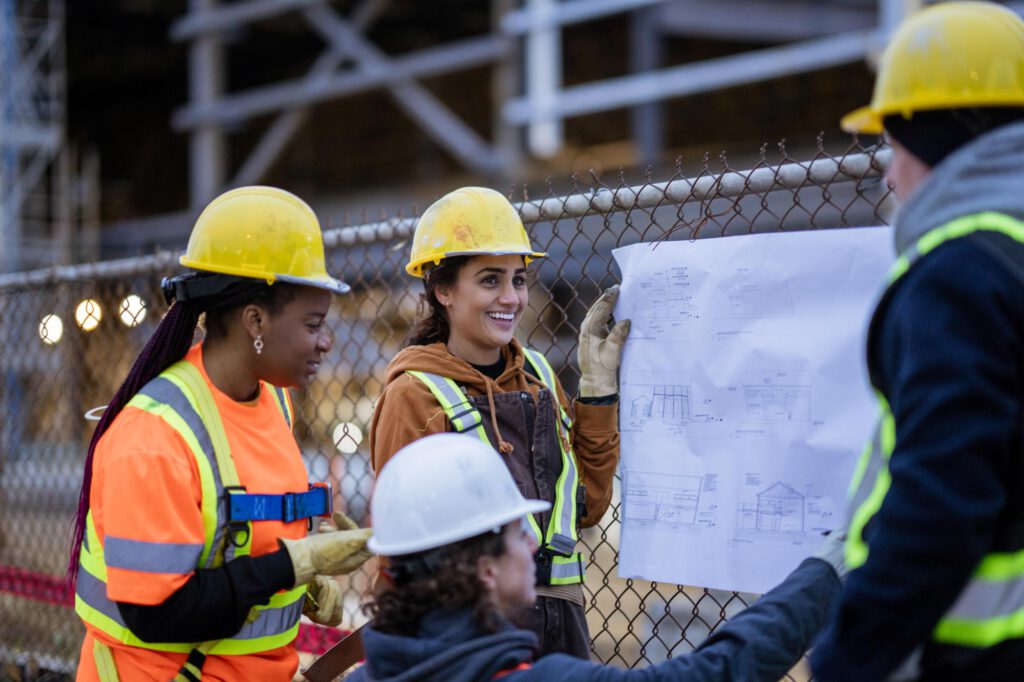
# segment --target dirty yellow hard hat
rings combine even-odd
[[[909,18],[898,28],[881,58],[871,103],[844,116],[840,125],[847,132],[882,133],[884,117],[898,114],[909,120],[917,111],[977,107],[1024,106],[1024,21],[1011,10],[990,2],[947,2],[931,6]]]
[[[413,238],[410,255],[406,270],[409,274],[418,277],[423,276],[424,266],[440,264],[444,258],[466,255],[523,255],[525,264],[547,254],[533,250],[518,212],[504,196],[494,190],[478,187],[464,187],[449,193],[430,206],[418,221]]]
[[[185,254],[180,259],[181,264],[195,270],[262,280],[270,284],[278,281],[326,289],[336,293],[346,293],[350,290],[347,284],[330,276],[326,270],[323,241],[319,223],[312,209],[301,199],[288,191],[266,186],[247,186],[228,191],[211,201],[198,218],[192,231]]]

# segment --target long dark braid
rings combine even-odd
[[[174,363],[183,358],[191,346],[201,314],[207,312],[207,326],[221,335],[226,334],[226,319],[232,311],[252,302],[262,305],[273,315],[295,296],[297,286],[281,283],[272,286],[257,281],[240,279],[219,294],[203,298],[174,302],[141,352],[125,379],[104,411],[91,439],[84,465],[83,481],[76,515],[66,579],[68,585],[72,585],[77,577],[81,545],[85,532],[87,515],[89,508],[93,458],[98,442],[127,403],[150,381]]]
[[[97,443],[123,408],[142,387],[170,365],[184,357],[191,344],[202,309],[198,301],[174,302],[136,360],[126,378],[106,407],[90,441],[84,467],[83,480],[72,538],[71,552],[67,569],[67,582],[72,585],[77,575],[81,545],[85,533],[86,517],[89,508],[93,458]]]

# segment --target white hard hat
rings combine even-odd
[[[475,437],[446,432],[422,438],[399,450],[385,466],[377,480],[371,503],[374,534],[367,545],[372,552],[387,556],[398,556],[426,551],[460,541],[500,527],[525,515],[550,509],[550,502],[523,498],[499,453]]]

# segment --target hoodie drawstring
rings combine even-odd
[[[498,442],[498,449],[500,453],[507,456],[512,454],[514,450],[514,446],[510,443],[504,440],[500,432],[498,424],[492,386],[493,381],[487,380],[485,383],[487,391],[488,403],[491,415],[493,429]]]

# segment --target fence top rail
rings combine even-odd
[[[867,179],[880,176],[889,162],[892,150],[885,148],[838,157],[820,157],[806,163],[792,162],[772,166],[762,165],[743,171],[728,170],[718,174],[705,174],[692,178],[679,178],[664,182],[614,188],[604,188],[514,204],[526,224],[655,208],[666,205],[683,205],[715,198],[729,198],[747,194],[763,194],[778,190]],[[165,271],[177,265],[179,253],[160,250],[154,254],[90,263],[52,267],[0,275],[0,291],[89,280],[111,279]],[[406,239],[413,233],[417,217],[397,218],[326,230],[323,234],[325,249]]]

